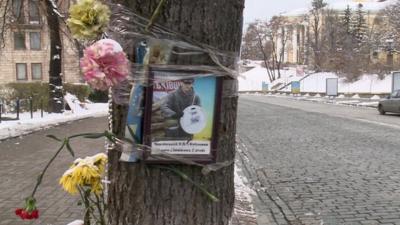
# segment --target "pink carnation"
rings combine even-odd
[[[120,45],[113,40],[109,39],[103,39],[86,48],[84,51],[84,55],[80,62],[81,67],[84,75],[84,79],[95,89],[102,90],[106,90],[110,87],[114,86],[126,79],[128,75],[129,71],[129,65],[128,60]]]

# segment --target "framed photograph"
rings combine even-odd
[[[200,163],[211,163],[215,162],[215,155],[217,147],[217,125],[219,120],[222,83],[220,79],[215,74],[199,71],[173,69],[169,69],[158,67],[150,67],[149,74],[149,85],[146,89],[145,111],[144,124],[144,144],[150,147],[149,153],[145,155],[146,162],[165,163],[178,163],[183,160],[177,159],[191,160]]]

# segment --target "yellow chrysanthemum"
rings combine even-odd
[[[71,17],[67,20],[67,24],[71,31],[74,38],[82,40],[92,40],[105,31],[109,22],[111,13],[110,9],[105,5],[98,1],[94,0],[81,0],[76,4],[72,5],[69,10],[70,16]]]
[[[64,173],[59,182],[61,186],[65,189],[64,190],[71,194],[75,194],[78,192],[77,185],[73,180],[73,169],[69,169]]]
[[[91,191],[96,194],[100,194],[102,192],[103,188],[101,181],[102,176],[105,170],[105,166],[107,162],[107,156],[104,154],[98,154],[94,156],[88,157],[83,159],[79,158],[75,160],[73,164],[69,170],[67,170],[61,178],[59,183],[61,184],[65,191],[71,194],[76,194],[78,191],[78,187],[90,187]]]
[[[105,172],[105,168],[108,161],[107,155],[103,153],[98,153],[100,154],[97,154],[93,156],[92,157],[94,165],[98,167],[100,171],[100,174],[103,174]]]

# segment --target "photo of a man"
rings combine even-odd
[[[170,119],[174,119],[179,120],[183,115],[183,111],[188,107],[192,105],[196,105],[201,106],[200,99],[198,95],[194,91],[193,85],[194,83],[194,79],[185,79],[181,81],[181,86],[176,90],[168,94],[163,101],[161,105],[161,111],[164,118]],[[178,123],[177,126],[168,127],[165,131],[165,137],[171,137],[192,138],[191,134],[186,133]]]
[[[216,107],[217,78],[212,75],[203,76],[195,73],[188,79],[188,71],[177,71],[172,73],[169,71],[164,71],[159,69],[151,74],[152,83],[146,105],[147,109],[146,117],[145,121],[148,121],[144,131],[148,146],[151,146],[151,154],[157,155],[162,153],[210,157],[212,146]]]

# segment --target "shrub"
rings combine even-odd
[[[12,95],[10,95],[8,101],[15,101],[16,99],[20,99],[20,107],[21,111],[28,111],[29,109],[29,103],[28,99],[32,96],[33,102],[32,101],[33,106],[33,110],[35,111],[41,108],[41,101],[43,102],[43,106],[46,110],[47,109],[48,101],[49,86],[47,83],[37,82],[33,82],[31,83],[10,83],[6,85],[7,87],[12,89],[14,90]]]
[[[104,103],[108,102],[108,91],[102,91],[96,90],[92,90],[92,91],[89,95],[88,99],[93,102],[100,102]]]
[[[28,83],[9,83],[4,86],[4,91],[1,86],[0,98],[9,104],[15,104],[16,99],[20,99],[20,111],[29,111],[29,98],[32,97],[33,101],[33,111],[40,109],[42,103],[44,109],[48,109],[49,93],[49,87],[48,83],[42,82],[30,82]],[[64,94],[68,92],[76,96],[81,101],[87,99],[90,93],[90,89],[87,85],[81,84],[75,84],[63,83]]]
[[[89,86],[84,84],[76,84],[64,83],[63,86],[64,94],[67,92],[76,96],[79,100],[83,102],[84,101],[88,98],[91,91]]]

